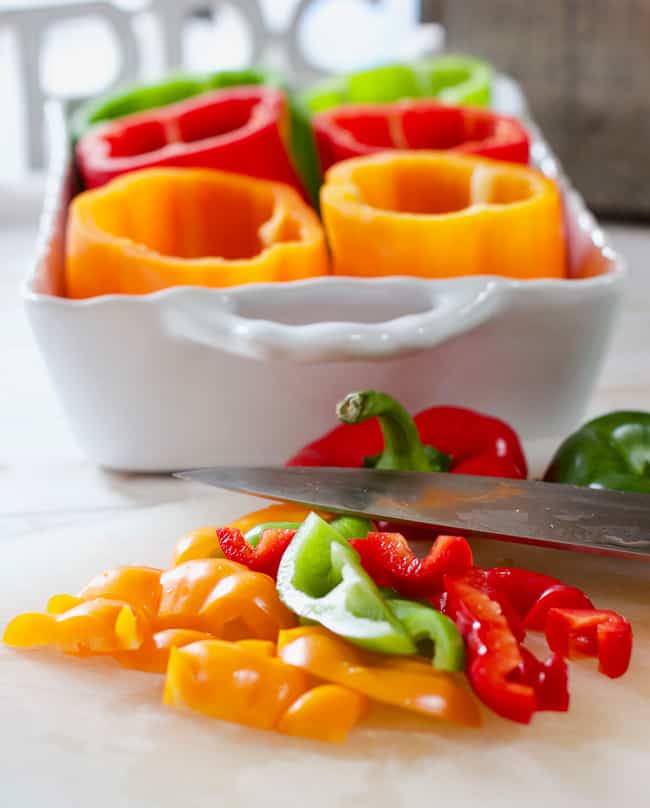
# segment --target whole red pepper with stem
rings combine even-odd
[[[304,447],[287,462],[288,466],[372,467],[380,469],[435,471],[516,479],[524,479],[527,475],[527,464],[521,444],[514,430],[505,422],[469,409],[449,406],[434,406],[412,417],[400,403],[385,393],[369,390],[348,394],[337,407],[337,415],[342,424],[320,438]],[[431,530],[408,526],[408,537],[430,538]],[[381,531],[400,531],[403,527],[380,522]]]
[[[527,476],[527,465],[521,444],[514,430],[503,421],[465,408],[446,406],[434,406],[412,417],[399,402],[385,393],[368,390],[349,394],[337,407],[337,415],[342,424],[319,439],[305,446],[288,461],[288,466],[323,466],[356,467],[369,466],[377,468],[428,471],[448,471],[454,473],[522,479]]]

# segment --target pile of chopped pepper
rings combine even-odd
[[[461,536],[437,536],[425,556],[415,555],[407,539],[393,526],[379,526],[363,518],[311,512],[297,505],[273,505],[224,526],[199,528],[182,537],[173,554],[171,568],[121,567],[96,576],[77,596],[62,593],[51,598],[44,613],[20,614],[5,628],[4,643],[18,648],[49,647],[73,656],[109,656],[125,667],[164,675],[163,699],[166,704],[252,727],[329,742],[341,742],[373,703],[386,704],[430,718],[475,728],[481,719],[477,700],[505,719],[528,724],[536,711],[568,711],[569,703],[567,658],[592,657],[604,675],[615,679],[627,671],[633,646],[630,622],[614,612],[596,608],[584,592],[553,577],[517,568],[481,568],[475,564],[470,544]],[[363,462],[360,450],[372,452],[365,462],[378,468],[411,468],[525,476],[525,462],[516,436],[504,423],[467,411],[452,409],[452,421],[466,424],[453,439],[423,446],[420,436],[432,441],[434,416],[428,410],[416,424],[399,404],[384,394],[368,391],[347,397],[338,408],[345,425],[292,460],[316,463],[324,452],[347,446],[347,466]],[[526,632],[543,632],[551,653],[543,660],[526,647]],[[355,455],[348,437],[350,428],[362,436]]]

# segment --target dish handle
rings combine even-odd
[[[279,284],[250,285],[224,290],[185,288],[168,300],[162,311],[164,329],[174,338],[257,360],[284,360],[302,362],[328,362],[387,359],[432,348],[483,324],[495,317],[507,307],[510,285],[505,278],[486,276],[433,280],[399,277],[383,279],[323,278]]]

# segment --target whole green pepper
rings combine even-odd
[[[566,439],[556,452],[545,475],[545,481],[640,493],[650,493],[650,413],[638,411],[616,411],[590,421]]]
[[[415,654],[417,649],[407,632],[392,612],[374,583],[361,567],[358,554],[338,532],[313,512],[303,523],[282,556],[277,576],[277,590],[284,604],[301,618],[316,622],[353,643],[366,649],[390,654],[407,655]]]
[[[224,70],[206,74],[175,74],[157,83],[133,85],[85,103],[73,114],[70,125],[71,136],[74,143],[94,125],[125,116],[164,106],[210,91],[230,87],[252,85],[269,85],[282,90],[287,98],[291,127],[291,150],[297,170],[313,204],[317,206],[321,176],[318,158],[311,128],[300,101],[290,93],[286,81],[273,70],[252,67],[239,70]]]

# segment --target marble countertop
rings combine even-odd
[[[39,195],[27,183],[19,193],[13,186],[11,204],[0,223],[0,421],[3,427],[0,442],[0,539],[87,521],[91,522],[161,504],[179,502],[197,495],[197,488],[163,476],[110,473],[95,468],[83,455],[75,442],[31,336],[20,299],[19,286],[32,255],[39,212]],[[650,409],[650,363],[647,356],[650,343],[650,227],[615,224],[605,228],[612,245],[625,256],[631,269],[623,314],[588,414],[594,415],[616,408]],[[533,471],[547,460],[550,447],[533,447]],[[0,186],[0,198],[8,191]]]

